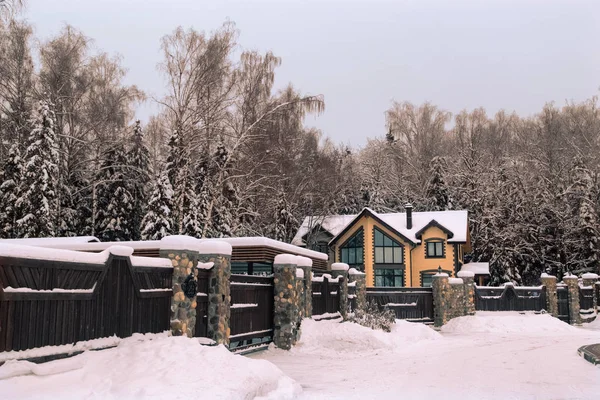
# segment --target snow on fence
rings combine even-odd
[[[476,286],[475,291],[475,308],[479,311],[540,311],[546,309],[546,289],[544,286],[534,287],[518,287],[508,284],[502,287],[484,287]]]
[[[411,321],[428,322],[433,322],[434,313],[433,296],[432,288],[424,288],[420,287],[414,288],[403,288],[376,287],[372,288],[367,288],[367,302],[374,301],[381,309],[386,308],[390,309],[395,312],[397,319],[403,319]]]
[[[126,337],[136,333],[158,333],[169,329],[170,306],[172,294],[172,268],[169,260],[144,259],[140,257],[131,258],[132,249],[121,246],[114,246],[101,253],[95,254],[63,250],[44,249],[15,245],[0,245],[0,352],[25,350],[45,346],[54,346],[113,336]]]

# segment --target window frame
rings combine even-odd
[[[429,238],[424,241],[425,247],[425,258],[443,259],[446,258],[446,243],[445,239],[441,238]],[[438,253],[436,249],[438,247],[434,245],[438,243],[442,244],[441,245],[441,254]],[[430,244],[433,244],[434,254],[430,256],[429,248]]]
[[[355,268],[361,271],[364,271],[365,265],[365,253],[364,232],[364,228],[360,227],[355,233],[346,240],[343,244],[339,246],[338,250],[340,263],[341,261],[349,265],[350,267]],[[348,260],[344,261],[343,254],[344,254],[343,249],[354,249],[354,254],[355,262],[350,264],[350,250],[348,250]],[[362,235],[362,240],[356,240],[361,243],[359,247],[355,241],[355,246],[351,247],[347,245],[359,235]],[[358,248],[362,249],[361,253],[362,257],[362,262],[356,262],[357,250]]]
[[[404,266],[400,267],[396,265],[389,267],[386,265],[385,267],[373,268],[374,284],[375,287],[405,287],[405,270]],[[391,286],[387,285],[377,285],[377,277],[385,277],[389,278],[391,276],[394,280],[394,285]],[[391,275],[389,274],[385,275],[378,271],[394,271]],[[396,281],[399,277],[400,281],[400,286],[395,285]],[[400,271],[399,274],[395,271]]]
[[[432,276],[439,272],[438,269],[427,269],[429,270],[424,270],[420,271],[419,277],[419,281],[420,287],[426,287],[430,288],[433,286],[423,286],[423,277],[426,276]],[[450,276],[452,275],[451,271],[446,270],[442,270],[442,273],[446,273]]]
[[[373,262],[374,268],[381,267],[383,268],[388,267],[395,267],[395,269],[401,268],[404,269],[404,264],[405,250],[403,244],[386,233],[381,229],[374,227],[373,230]],[[378,249],[383,249],[381,253],[383,260],[378,261]],[[399,259],[396,259],[396,255],[393,249],[399,249]],[[381,242],[382,244],[378,245],[378,234],[382,235]],[[389,255],[387,254],[386,249],[392,249]],[[391,256],[391,262],[387,261],[388,256]]]

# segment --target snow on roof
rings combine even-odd
[[[0,256],[31,259],[40,259],[56,261],[85,263],[96,264],[104,264],[110,254],[129,256],[134,251],[130,248],[125,246],[109,246],[100,253],[91,253],[49,248],[44,248],[36,246],[30,246],[14,244],[0,243]]]
[[[461,271],[465,271],[472,272],[477,275],[490,275],[489,268],[489,263],[485,262],[470,262],[472,263],[467,263],[462,266]]]
[[[450,211],[416,212],[412,212],[412,219],[413,225],[411,229],[407,229],[406,224],[406,213],[377,213],[370,209],[366,209],[371,213],[380,219],[401,234],[414,243],[420,243],[420,240],[416,238],[416,233],[434,220],[439,224],[453,233],[453,237],[447,241],[450,242],[467,242],[468,215],[468,211],[464,210]],[[359,214],[353,215],[335,215],[323,217],[306,217],[292,241],[294,245],[305,245],[303,238],[309,231],[310,227],[320,226],[335,237],[347,227]]]
[[[78,236],[74,237],[59,237],[37,238],[8,239],[0,239],[0,243],[14,244],[18,245],[37,246],[44,247],[65,246],[69,246],[75,244],[99,242],[99,239],[93,236]]]
[[[193,250],[197,249],[197,245],[203,242],[218,241],[229,243],[233,247],[258,246],[262,246],[274,248],[284,253],[290,252],[314,259],[327,260],[329,255],[272,239],[263,237],[241,237],[239,238],[199,239]],[[34,242],[36,247],[41,247],[57,249],[64,249],[82,251],[95,251],[100,252],[113,245],[124,245],[135,250],[149,250],[161,248],[161,240],[149,241],[106,242],[92,242],[88,243],[71,241],[45,241]],[[58,239],[74,239],[72,238],[55,238]]]

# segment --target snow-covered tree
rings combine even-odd
[[[16,222],[18,217],[17,213],[16,204],[19,197],[19,184],[21,180],[22,167],[18,144],[14,143],[9,150],[8,156],[0,172],[0,238],[13,238],[17,237],[17,226]]]
[[[453,209],[453,204],[449,189],[444,178],[447,168],[446,164],[443,158],[439,157],[435,157],[430,161],[429,178],[426,190],[426,197],[428,201],[428,209],[432,211],[441,211]]]
[[[108,148],[104,155],[104,159],[100,166],[96,179],[96,199],[94,219],[94,234],[103,241],[124,241],[131,240],[132,230],[132,222],[133,200],[129,187],[126,171],[127,165],[127,158],[122,143],[116,143]]]
[[[153,184],[153,190],[147,207],[147,211],[142,220],[142,227],[141,238],[144,240],[159,240],[172,233],[173,224],[171,216],[172,198],[173,192],[166,172],[163,172]]]
[[[298,226],[298,220],[294,217],[289,204],[286,198],[286,193],[281,187],[277,195],[278,201],[275,216],[275,226],[274,239],[284,242],[290,241],[294,234]]]
[[[20,196],[16,203],[20,216],[17,225],[20,237],[45,237],[54,236],[56,232],[55,220],[56,216],[57,164],[58,156],[54,128],[55,116],[48,102],[42,100],[39,105],[37,116],[33,123],[34,127],[28,139],[28,145],[23,160],[23,172],[20,184]]]
[[[147,192],[150,179],[150,156],[149,151],[143,140],[143,133],[139,119],[135,124],[133,132],[132,147],[128,155],[128,169],[127,173],[132,197],[132,213],[131,217],[132,223],[132,240],[140,240],[141,236],[142,225],[141,221],[144,216],[148,198]]]

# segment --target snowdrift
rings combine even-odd
[[[38,365],[24,361],[9,361],[0,368],[0,392],[5,399],[52,399],[56,398],[69,399],[95,398],[102,399],[196,399],[281,399],[292,398],[301,391],[300,386],[269,361],[252,359],[232,354],[222,346],[209,347],[200,345],[198,340],[184,337],[166,337],[158,335],[149,340],[143,335],[135,335],[121,341],[118,347],[101,351],[88,351],[74,357]]]
[[[582,331],[548,314],[535,314],[531,313],[521,314],[517,312],[477,312],[476,316],[464,316],[450,320],[447,324],[442,327],[442,333],[463,334],[481,333],[502,334],[533,334],[537,335],[560,334],[575,334]]]
[[[323,320],[324,321],[316,321],[306,318],[302,323],[301,339],[291,351],[296,353],[313,354],[327,354],[342,353],[349,354],[357,352],[371,352],[375,350],[383,350],[392,351],[406,347],[408,343],[413,343],[425,340],[437,340],[442,338],[440,334],[429,327],[421,324],[398,320],[394,324],[390,333],[364,327],[355,323]]]

